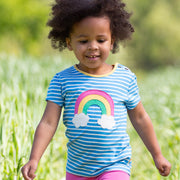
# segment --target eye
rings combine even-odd
[[[79,42],[82,44],[84,44],[88,42],[88,40],[80,40]]]
[[[103,43],[107,40],[103,39],[96,40],[100,43]]]

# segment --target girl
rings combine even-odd
[[[130,14],[125,11],[125,4],[119,0],[56,0],[56,4],[52,8],[52,19],[47,23],[52,28],[49,34],[53,47],[62,50],[66,47],[75,54],[79,63],[56,74],[53,78],[50,84],[47,95],[47,105],[43,116],[36,130],[29,162],[22,168],[22,174],[26,180],[34,179],[39,160],[52,138],[57,128],[62,108],[64,108],[63,121],[66,127],[66,135],[69,141],[67,145],[68,151],[66,180],[128,180],[130,175],[131,163],[131,148],[129,142],[129,137],[126,131],[127,119],[127,113],[131,121],[137,132],[150,152],[159,171],[162,176],[166,176],[170,173],[171,165],[162,155],[150,118],[144,109],[140,99],[135,75],[127,68],[120,64],[110,65],[105,63],[111,50],[114,54],[118,49],[118,42],[129,39],[134,30],[132,26],[129,22]]]

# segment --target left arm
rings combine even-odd
[[[170,172],[171,166],[171,165],[163,156],[161,152],[160,146],[159,146],[154,129],[150,118],[146,112],[141,102],[133,109],[132,110],[128,110],[128,114],[132,124],[137,132],[141,138],[143,142],[151,154],[154,160],[156,166],[162,176],[168,176]]]

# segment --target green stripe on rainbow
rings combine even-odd
[[[83,112],[84,114],[88,114],[87,113],[88,108],[92,105],[98,105],[100,108],[102,112],[102,114],[110,115],[114,116],[114,103],[110,95],[103,91],[97,90],[90,90],[83,92],[78,98],[75,105],[75,114],[79,114]]]
[[[90,106],[93,105],[98,105],[100,107],[102,114],[107,114],[105,105],[100,101],[95,99],[91,99],[93,100],[88,101],[85,105],[83,109],[83,113],[86,115],[87,115],[87,111]]]

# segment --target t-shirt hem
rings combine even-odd
[[[67,172],[74,175],[84,177],[89,177],[90,178],[97,177],[106,172],[120,171],[121,171],[128,174],[130,176],[131,176],[130,171],[127,170],[127,172],[125,169],[119,168],[120,169],[115,168],[113,169],[106,170],[102,172],[92,176],[93,175],[83,175],[78,173],[74,173],[67,170],[65,171]]]
[[[132,109],[136,108],[136,106],[140,103],[141,99],[139,98],[137,102],[138,103],[136,103],[132,106],[131,107],[127,107],[127,110],[134,110]]]
[[[62,107],[64,106],[59,103],[55,101],[54,101],[51,99],[46,98],[45,100],[47,101],[45,102],[49,101],[54,103],[60,106],[61,107]]]

